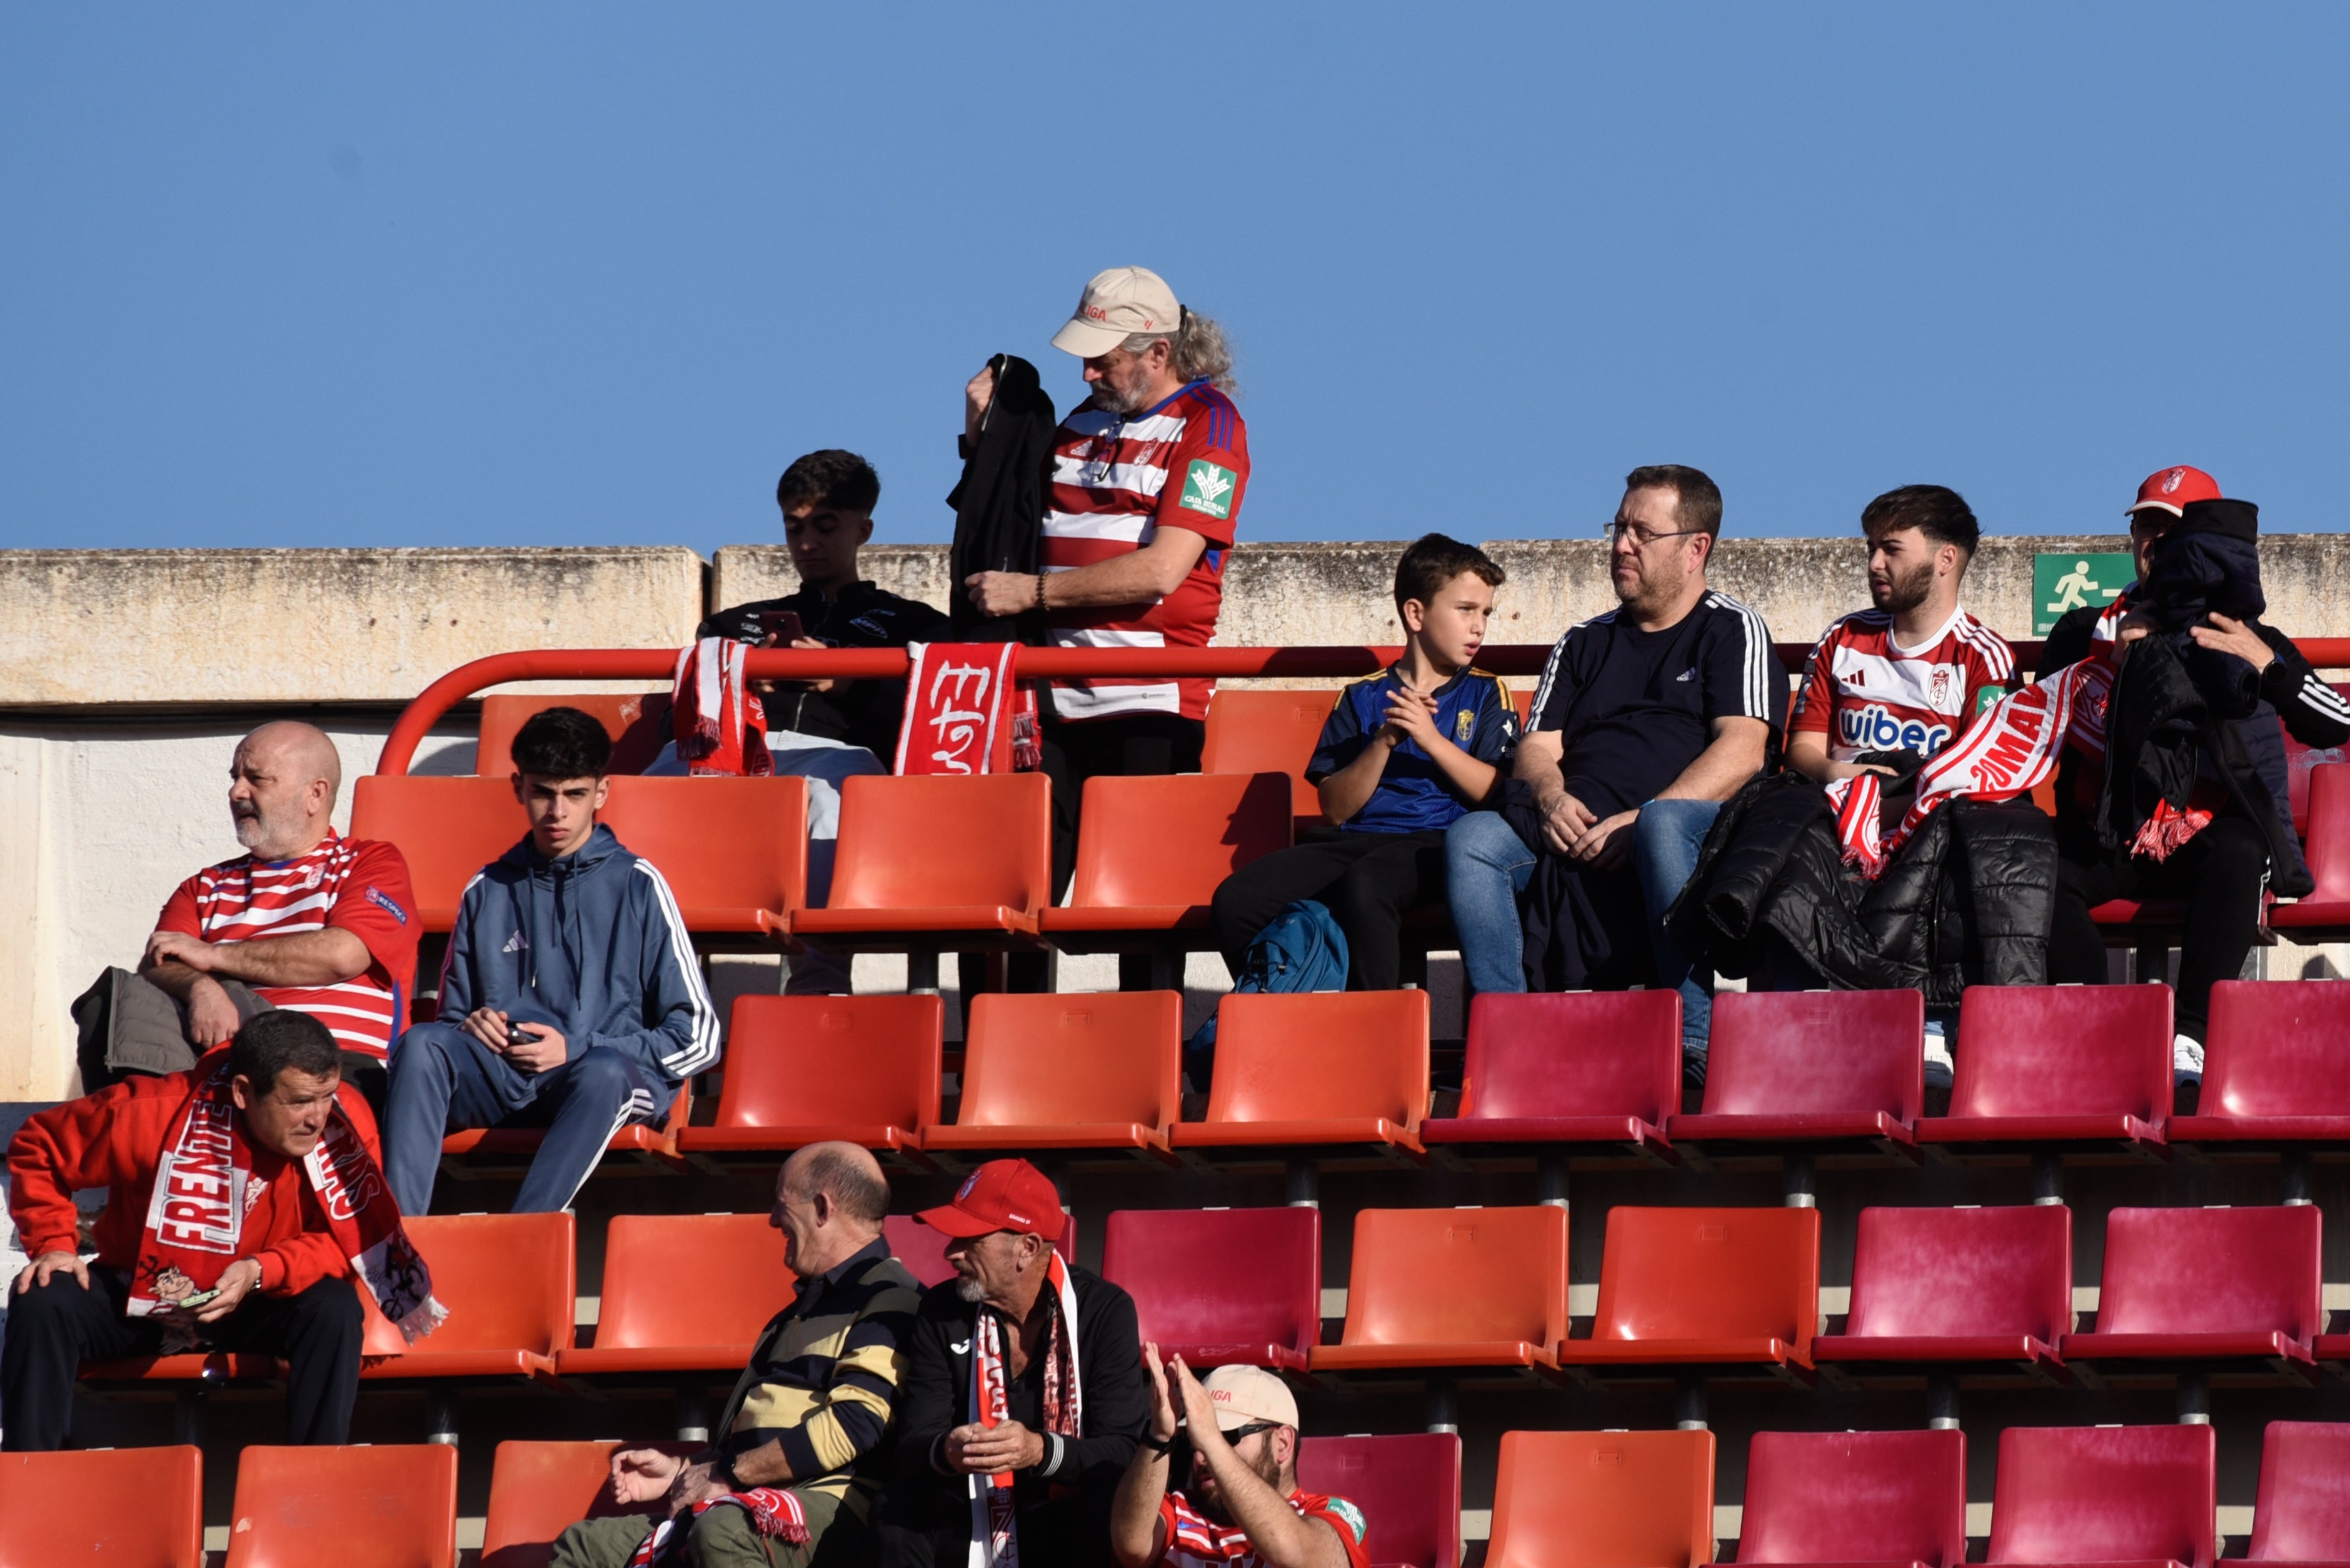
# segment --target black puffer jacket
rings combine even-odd
[[[1966,985],[2043,983],[2057,858],[2048,819],[2028,800],[2007,803],[1956,801],[1929,815],[1874,882],[1845,866],[1825,793],[1801,774],[1781,774],[1750,783],[1719,816],[1689,883],[1667,917],[1671,931],[1688,950],[1725,976],[1769,975],[1778,961],[1792,960],[1811,979],[1838,989],[1919,989],[1931,1007],[1953,1006]]]

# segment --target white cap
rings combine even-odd
[[[1051,346],[1086,359],[1104,355],[1135,334],[1170,334],[1180,329],[1183,310],[1170,288],[1157,274],[1141,267],[1118,267],[1100,272],[1086,286],[1072,319],[1053,337]]]
[[[1211,1371],[1202,1385],[1215,1410],[1219,1430],[1230,1431],[1263,1420],[1295,1428],[1299,1420],[1295,1397],[1284,1380],[1260,1367],[1240,1365],[1224,1365]]]

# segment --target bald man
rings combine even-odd
[[[135,975],[112,969],[77,1003],[84,1092],[93,1092],[128,1074],[165,1074],[191,1069],[198,1054],[229,1041],[244,1019],[272,1007],[307,1012],[325,1023],[344,1054],[344,1074],[380,1110],[389,1044],[403,1020],[420,935],[405,859],[392,844],[342,838],[332,826],[342,771],[336,747],[325,733],[306,722],[264,724],[239,742],[231,760],[228,802],[234,834],[248,853],[189,877],[167,900]]]
[[[720,1420],[716,1444],[691,1459],[659,1449],[623,1449],[611,1459],[611,1501],[623,1507],[665,1502],[672,1533],[687,1531],[696,1568],[781,1568],[813,1563],[862,1564],[872,1556],[868,1521],[888,1459],[896,1397],[921,1288],[881,1236],[889,1189],[873,1156],[857,1145],[835,1142],[811,1145],[790,1157],[779,1176],[769,1222],[781,1233],[786,1265],[799,1281],[795,1299],[766,1325]],[[660,1521],[639,1514],[586,1521],[567,1529],[555,1546],[553,1568],[624,1568]],[[789,1506],[766,1493],[788,1492]]]

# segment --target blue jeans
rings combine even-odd
[[[1635,865],[1648,916],[1659,982],[1681,993],[1684,1056],[1705,1054],[1710,1033],[1711,972],[1700,970],[1663,927],[1663,917],[1693,873],[1704,842],[1724,803],[1692,799],[1659,799],[1646,803],[1634,827]]]

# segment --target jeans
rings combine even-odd
[[[1633,830],[1636,867],[1648,917],[1652,945],[1660,984],[1678,990],[1682,998],[1683,1055],[1702,1056],[1708,1050],[1712,973],[1700,969],[1664,928],[1662,919],[1692,875],[1704,842],[1724,803],[1693,799],[1659,799],[1645,804]]]

